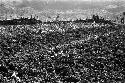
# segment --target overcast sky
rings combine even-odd
[[[94,1],[92,2],[100,1],[102,2],[107,1],[125,1],[123,0],[41,0],[42,1],[87,1],[89,2]],[[17,1],[21,2],[23,0],[1,0],[4,1]],[[39,0],[35,0],[38,1],[41,1]],[[31,0],[27,0],[30,1],[31,1]],[[32,1],[36,1],[34,0]]]
[[[108,5],[118,5],[119,7],[122,3],[123,6],[125,3],[125,2],[121,2],[124,1],[125,1],[125,0],[1,0],[1,1],[9,3],[10,2],[6,2],[8,1],[12,2],[13,1],[18,1],[10,4],[13,5],[14,5],[14,6],[19,8],[30,7],[38,10],[47,9],[84,9],[99,8],[103,8]],[[60,2],[55,2],[57,1],[62,1]],[[46,2],[41,2],[44,1]],[[114,6],[116,7],[118,6]]]

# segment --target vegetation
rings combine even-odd
[[[79,22],[74,21],[72,22],[60,23],[60,26],[58,22],[49,24],[44,23],[46,24],[24,25],[2,25],[1,27],[0,40],[0,72],[1,82],[10,81],[14,80],[22,83],[24,82],[28,82],[28,83],[32,81],[40,83],[57,83],[62,82],[87,83],[91,82],[93,83],[102,82],[106,83],[123,82],[125,81],[124,78],[124,68],[125,59],[124,54],[125,46],[124,42],[125,32],[124,25],[119,25],[111,23],[101,23],[95,22],[97,23],[89,22]],[[17,72],[16,76],[11,76],[15,73],[13,72]],[[6,77],[7,79],[3,78]]]

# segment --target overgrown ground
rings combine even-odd
[[[125,60],[125,26],[123,25],[111,25],[105,24],[105,27],[104,25],[94,26],[90,28],[90,26],[83,26],[79,28],[73,29],[69,26],[65,27],[66,28],[65,31],[59,31],[57,30],[52,32],[48,31],[49,32],[42,33],[42,26],[8,26],[1,26],[0,41],[0,81],[3,83],[6,81],[10,82],[14,81],[24,83],[34,83],[38,81],[38,83],[61,83],[65,82],[67,83],[71,82],[86,83],[120,83],[118,82],[123,83],[125,82],[125,76],[124,78],[125,70],[124,66]],[[11,76],[16,72],[17,73],[15,76]],[[36,30],[32,28],[37,28]],[[49,27],[52,28],[54,27]]]

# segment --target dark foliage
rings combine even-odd
[[[124,29],[122,25],[116,26],[109,23],[109,25],[107,25],[103,26],[99,25],[101,27],[94,27],[90,28],[82,27],[74,29],[68,29],[64,32],[56,31],[44,33],[39,33],[39,34],[31,29],[26,29],[27,27],[26,26],[17,28],[23,28],[22,32],[17,32],[10,35],[1,34],[0,45],[0,58],[2,62],[0,64],[4,64],[6,66],[0,66],[0,74],[1,74],[6,77],[11,77],[12,73],[9,73],[9,71],[15,71],[19,73],[17,75],[21,80],[26,79],[32,79],[30,78],[36,79],[35,77],[41,78],[43,82],[47,83],[48,82],[54,83],[58,81],[55,80],[59,80],[67,82],[83,82],[87,83],[87,81],[92,82],[97,82],[102,80],[106,83],[108,79],[110,83],[111,80],[119,81],[123,81],[125,72],[124,68],[125,58],[124,56],[125,52],[125,47],[124,40],[125,36],[124,33]],[[77,23],[79,23],[78,21],[77,19]],[[71,42],[76,42],[74,43]]]

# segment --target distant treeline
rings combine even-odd
[[[23,18],[23,17],[19,19],[5,20],[0,20],[0,25],[30,25],[40,23],[41,23],[43,22],[34,18]]]
[[[101,18],[97,15],[92,15],[94,16],[90,19],[84,19],[86,20],[81,19],[77,19],[72,21],[73,20],[65,21],[52,21],[42,22],[45,24],[55,24],[59,23],[57,24],[64,23],[62,24],[71,23],[91,23],[96,22],[94,23],[98,23],[102,24],[100,23],[108,24],[112,24],[114,23],[110,20],[107,20],[103,18]]]
[[[0,25],[26,25],[39,24],[41,23],[46,24],[55,24],[59,23],[57,24],[63,23],[63,24],[72,22],[75,23],[82,23],[80,22],[85,23],[94,23],[92,22],[98,23],[111,24],[112,24],[112,21],[110,20],[106,20],[103,18],[99,18],[99,16],[97,15],[92,15],[94,16],[90,19],[84,19],[86,20],[81,19],[77,19],[73,21],[72,20],[68,21],[51,21],[43,22],[40,20],[35,19],[37,18],[26,18],[22,17],[19,19],[5,20],[0,20]]]

